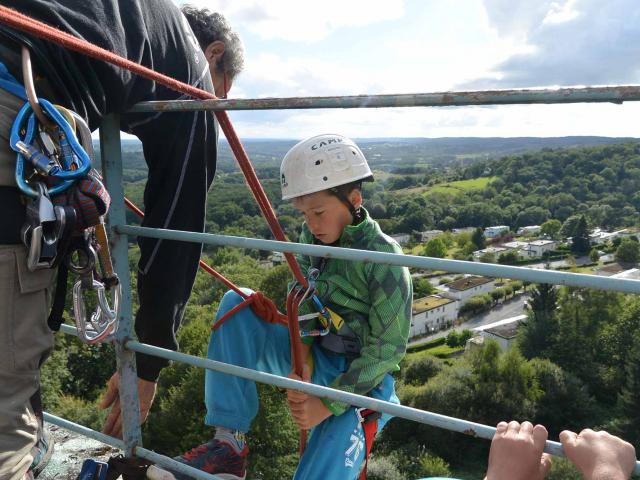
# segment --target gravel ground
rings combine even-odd
[[[120,450],[92,439],[87,438],[54,425],[47,424],[47,428],[54,439],[54,453],[49,463],[44,471],[39,475],[38,480],[76,480],[85,459],[90,458],[96,460],[107,461],[110,457],[122,453]]]

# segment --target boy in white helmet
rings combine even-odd
[[[412,287],[408,269],[403,267],[302,256],[298,259],[303,272],[313,271],[316,278],[317,298],[331,312],[331,326],[316,317],[301,324],[303,335],[315,332],[318,336],[302,336],[304,353],[313,359],[313,373],[306,367],[304,380],[350,392],[398,403],[391,373],[399,369],[398,365],[405,353],[411,318]],[[354,142],[344,136],[331,134],[310,138],[295,145],[284,157],[281,167],[282,199],[290,199],[305,218],[299,242],[396,253],[403,253],[398,244],[385,234],[362,206],[361,182],[372,180],[372,175],[364,155]],[[352,480],[358,477],[372,439],[365,443],[365,430],[372,435],[380,431],[391,416],[373,413],[363,421],[363,412],[355,407],[295,391],[288,391],[288,402],[294,419],[301,429],[312,429],[308,445],[296,471],[295,479],[313,479]],[[224,478],[241,479],[246,475],[245,460],[249,450],[243,439],[259,409],[255,382],[207,370],[206,374],[205,397],[207,408],[206,424],[216,427],[215,438],[183,455],[178,460]],[[211,335],[208,358],[280,375],[291,375],[290,341],[288,329],[282,325],[265,322],[249,308],[243,308]],[[217,314],[218,319],[243,300],[236,292],[226,292]],[[299,315],[315,312],[313,305],[303,304]]]

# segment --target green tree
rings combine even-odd
[[[559,239],[559,235],[562,225],[560,221],[555,219],[551,219],[544,222],[541,226],[541,234],[546,235],[553,239]]]
[[[596,410],[596,402],[583,382],[574,375],[565,371],[560,367],[547,359],[535,358],[530,361],[539,387],[543,393],[537,404],[535,418],[535,422],[545,425],[548,429],[551,435],[557,435],[561,430],[568,429],[578,431],[591,422]]]
[[[266,296],[272,299],[280,311],[284,312],[285,309],[288,283],[293,279],[289,266],[285,263],[268,269],[261,282],[259,288]]]
[[[629,238],[623,238],[620,244],[615,252],[615,259],[619,262],[636,264],[640,259],[640,244],[634,241]]]
[[[406,368],[402,368],[403,382],[407,385],[423,385],[427,383],[427,381],[439,373],[443,367],[443,361],[434,356],[428,354],[424,354],[409,362]]]
[[[622,417],[620,423],[620,429],[623,437],[637,447],[640,447],[640,335],[637,331],[634,336],[634,346],[629,355],[625,369],[626,373],[626,382],[620,395],[619,394],[618,404]]]
[[[424,254],[429,257],[442,258],[446,257],[447,249],[444,243],[440,238],[437,237],[430,240],[426,245]]]
[[[489,292],[489,294],[494,302],[497,303],[502,299],[505,297],[505,292],[503,288],[499,287]]]
[[[556,289],[551,284],[539,284],[531,290],[531,296],[529,302],[531,308],[526,323],[519,329],[518,340],[521,351],[525,358],[544,357],[549,354],[546,353],[554,340],[558,330],[558,322],[556,317],[556,313],[558,297]]]
[[[584,382],[599,401],[611,405],[615,403],[617,393],[609,388],[611,384],[610,370],[605,367],[612,362],[607,347],[605,332],[623,317],[624,307],[623,297],[620,293],[584,288],[562,288],[558,302],[560,307],[557,311],[558,329],[553,342],[548,350],[548,358],[565,370],[574,374]]]
[[[447,336],[445,341],[446,345],[453,348],[459,346],[459,334],[454,330],[452,330]]]
[[[592,263],[597,263],[599,259],[599,254],[597,249],[596,248],[592,248],[589,254],[589,257]]]
[[[581,215],[579,220],[575,227],[574,231],[572,233],[572,243],[571,247],[572,251],[578,253],[583,254],[588,252],[590,248],[590,244],[589,233],[585,216]]]
[[[471,237],[471,241],[475,246],[477,251],[485,248],[486,246],[486,239],[483,231],[481,227],[477,227],[475,231],[473,233]]]
[[[427,278],[422,277],[414,280],[413,283],[413,292],[414,298],[421,298],[432,294],[436,292],[437,290],[429,281]]]
[[[562,238],[564,238],[572,236],[581,217],[580,215],[572,215],[564,221],[564,222],[559,233]]]
[[[500,264],[509,265],[513,265],[517,263],[520,258],[520,257],[516,251],[511,250],[500,254],[498,257],[498,263]]]
[[[479,257],[480,262],[485,263],[495,263],[496,261],[496,257],[495,253],[491,252],[485,252]]]

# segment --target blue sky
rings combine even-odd
[[[244,40],[247,65],[229,95],[238,98],[430,92],[448,90],[640,83],[640,3],[635,0],[456,0],[269,0],[190,0],[191,4],[223,13]],[[332,131],[355,137],[529,136],[596,135],[619,136],[640,136],[640,105],[631,103],[623,105],[508,106],[496,107],[425,108],[298,111],[230,112],[231,117],[241,137],[297,138]]]

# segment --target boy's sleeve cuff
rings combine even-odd
[[[339,416],[346,412],[349,408],[349,405],[339,402],[335,401],[325,398],[321,399],[323,403],[331,412],[335,416]]]

